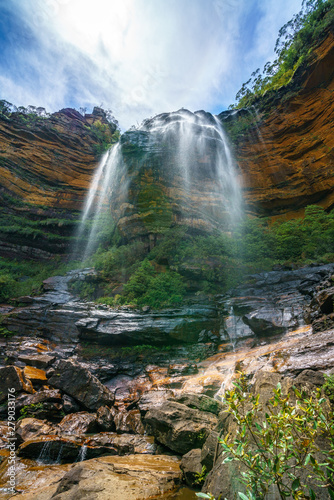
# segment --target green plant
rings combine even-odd
[[[325,377],[325,384],[323,385],[323,389],[326,395],[332,404],[334,404],[334,374],[327,376],[326,374]]]
[[[236,460],[243,464],[244,470],[242,480],[247,487],[247,495],[239,493],[240,498],[254,500],[264,499],[272,485],[276,485],[280,498],[307,499],[315,500],[314,486],[326,487],[332,499],[334,496],[334,487],[332,479],[334,454],[334,421],[325,412],[320,389],[309,397],[305,397],[297,389],[293,388],[296,401],[292,404],[289,394],[283,396],[280,383],[273,392],[273,396],[264,407],[260,402],[260,395],[255,395],[250,392],[246,376],[241,374],[239,381],[234,384],[234,389],[226,392],[224,400],[228,412],[234,417],[237,427],[235,436],[226,435],[220,442],[225,457],[224,463]],[[316,440],[321,436],[325,436],[330,442],[330,452],[320,450]],[[325,459],[319,463],[319,455]]]
[[[37,403],[35,404],[25,405],[20,411],[20,416],[18,420],[26,418],[31,416],[35,416],[39,411],[43,409],[43,403]]]
[[[201,485],[203,484],[208,474],[205,464],[204,466],[203,464],[201,472],[195,474],[196,477],[195,482],[196,484]]]

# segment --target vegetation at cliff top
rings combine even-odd
[[[254,71],[248,81],[242,85],[236,96],[236,104],[229,106],[232,108],[241,108],[250,106],[261,96],[266,92],[271,90],[275,90],[289,83],[296,71],[303,63],[312,50],[313,46],[319,43],[325,35],[327,28],[333,24],[334,20],[334,0],[303,0],[301,11],[298,13],[280,29],[275,47],[275,51],[277,58],[272,62],[267,62],[264,66],[262,73],[259,68]]]

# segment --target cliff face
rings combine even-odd
[[[84,116],[72,109],[64,109],[46,118],[20,113],[0,114],[0,201],[2,209],[0,220],[0,254],[13,257],[48,257],[53,254],[67,251],[78,217],[78,211],[81,207],[100,154],[107,143],[111,143],[116,126],[107,122],[105,114],[101,109],[95,108],[93,114]]]
[[[304,207],[309,204],[317,203],[328,209],[332,208],[334,203],[334,82],[334,34],[330,31],[325,40],[312,53],[308,62],[299,68],[289,86],[276,92],[274,96],[264,96],[258,103],[258,113],[255,109],[243,110],[232,113],[222,113],[220,117],[231,135],[235,148],[235,154],[242,173],[244,195],[249,212],[270,216],[285,215],[289,217],[301,214]]]
[[[182,109],[176,112],[163,114],[145,122],[140,129],[127,132],[121,137],[120,148],[122,157],[121,172],[115,185],[111,202],[112,211],[122,235],[128,240],[139,237],[149,237],[154,240],[172,226],[179,225],[190,228],[194,232],[211,233],[214,228],[228,228],[231,221],[234,200],[240,196],[233,171],[224,147],[224,138],[219,124],[211,114],[201,111],[194,113]]]

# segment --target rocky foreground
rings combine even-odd
[[[238,469],[222,463],[221,450],[217,444],[218,436],[233,430],[233,421],[227,418],[220,398],[230,385],[241,369],[252,379],[253,389],[265,401],[279,380],[287,393],[293,385],[309,393],[324,382],[323,373],[331,373],[334,367],[333,320],[333,264],[296,270],[281,270],[252,276],[246,284],[217,299],[210,307],[196,305],[182,309],[157,312],[122,309],[114,310],[78,300],[66,288],[73,275],[46,280],[44,295],[36,298],[23,297],[20,307],[8,306],[2,308],[2,328],[15,333],[1,341],[0,395],[1,435],[0,498],[11,498],[13,492],[8,491],[8,471],[7,396],[9,387],[16,389],[16,493],[20,498],[37,500],[87,498],[98,499],[195,498],[191,489],[177,492],[182,484],[231,499],[243,487],[236,480]],[[319,490],[317,498],[327,498],[327,492]],[[83,280],[90,271],[81,273]]]

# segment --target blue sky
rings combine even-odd
[[[95,105],[110,108],[124,129],[160,112],[171,111],[184,107],[194,111],[200,109],[218,113],[234,102],[235,94],[255,69],[274,57],[273,50],[279,28],[301,8],[301,0],[0,0],[0,97],[18,105],[42,106],[52,113],[63,107],[87,107],[88,111]]]

